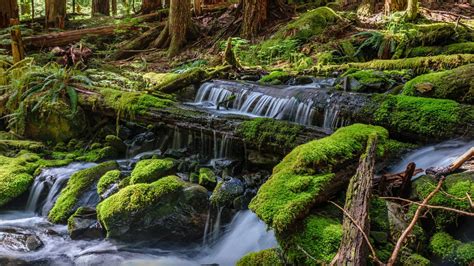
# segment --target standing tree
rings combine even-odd
[[[160,0],[143,0],[142,4],[141,11],[143,14],[148,14],[153,12],[161,8],[162,4],[162,1]]]
[[[99,14],[102,15],[109,16],[110,14],[110,4],[109,0],[93,0],[92,3],[92,15],[94,16]]]
[[[167,23],[165,27],[162,31],[159,36],[152,44],[153,47],[162,48],[168,48],[168,56],[172,57],[178,54],[181,49],[191,38],[195,37],[197,31],[191,19],[191,2],[188,0],[170,0],[170,6],[169,17]]]
[[[46,23],[48,25],[53,25],[56,27],[60,28],[64,28],[64,24],[66,13],[66,0],[47,0],[45,1]]]
[[[243,11],[243,19],[241,33],[242,37],[249,39],[253,39],[266,22],[272,18],[283,18],[287,16],[288,10],[287,5],[281,0],[241,0],[240,5]]]
[[[418,15],[418,0],[408,0],[407,8],[406,12],[407,14],[407,18],[410,20],[415,20]]]
[[[18,5],[16,0],[1,0],[0,3],[0,28],[4,28],[9,26],[10,23],[10,19],[14,18],[15,19],[19,18],[19,12]]]
[[[407,0],[385,0],[385,14],[388,15],[391,13],[398,11],[402,11],[406,9],[407,5]]]
[[[374,14],[375,10],[375,0],[362,0],[362,1],[357,10],[357,14],[361,16],[368,16]]]

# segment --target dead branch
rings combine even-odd
[[[440,209],[448,211],[450,211],[458,213],[462,215],[469,216],[474,216],[474,213],[470,212],[468,212],[452,208],[441,206],[425,204],[424,207],[430,208],[433,209]],[[422,203],[410,200],[397,197],[381,197],[379,198],[390,200],[402,201],[407,202],[411,204],[416,204],[414,205],[422,206]]]
[[[467,161],[474,157],[474,147],[471,147],[469,150],[455,160],[453,163],[446,167],[433,167],[429,168],[426,170],[426,174],[437,176],[446,175],[451,173],[458,169]]]
[[[422,212],[427,205],[427,204],[441,188],[442,185],[445,178],[444,177],[441,177],[436,187],[423,201],[419,206],[416,211],[412,220],[408,226],[403,232],[399,239],[398,239],[394,249],[390,258],[387,264],[389,266],[394,266],[397,259],[399,253],[405,240],[411,232],[416,224]]]

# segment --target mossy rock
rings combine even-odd
[[[215,188],[210,198],[211,203],[216,206],[225,207],[232,207],[235,199],[242,195],[244,192],[244,186],[243,182],[236,178],[231,178],[230,180],[220,181]]]
[[[239,260],[236,265],[239,266],[281,266],[286,265],[281,261],[280,257],[279,252],[276,248],[270,248],[272,249],[268,249],[256,252],[253,252],[246,255]]]
[[[343,233],[342,226],[339,221],[335,219],[317,215],[311,215],[306,217],[302,223],[295,232],[281,234],[277,234],[278,241],[284,251],[285,259],[292,265],[305,265],[328,264],[330,263],[336,254],[339,248]],[[308,257],[301,249],[310,254],[313,258]],[[312,258],[317,259],[316,263]]]
[[[108,135],[105,137],[105,141],[107,144],[107,146],[114,148],[117,152],[119,154],[125,154],[127,147],[123,141],[118,137],[114,135]]]
[[[437,193],[429,202],[431,205],[442,206],[453,208],[466,211],[470,211],[470,204],[465,200],[459,200],[459,198],[464,198],[467,193],[471,194],[474,193],[474,172],[467,172],[447,176],[446,180],[443,184],[442,189],[454,197],[450,197],[442,193]],[[420,199],[424,199],[436,187],[437,183],[436,179],[430,176],[422,176],[415,181],[413,185],[413,190],[416,197]],[[440,229],[444,229],[456,223],[460,215],[452,212],[441,210],[432,210],[433,217],[436,227]]]
[[[407,50],[407,57],[429,56],[438,55],[445,54],[443,55],[460,54],[474,54],[474,42],[463,42],[461,43],[456,43],[443,46],[423,46],[415,47],[411,49]]]
[[[431,239],[429,247],[431,251],[437,256],[441,258],[445,261],[454,263],[457,265],[470,265],[474,260],[474,241],[466,243],[462,243],[461,241],[455,239],[447,233],[443,232],[436,233]]]
[[[322,139],[312,141],[297,147],[291,152],[273,169],[273,173],[267,182],[263,184],[249,206],[265,223],[279,232],[285,231],[297,220],[310,210],[318,201],[318,195],[322,194],[329,188],[337,184],[335,177],[339,167],[346,168],[350,162],[356,162],[362,153],[370,135],[375,134],[379,135],[379,154],[383,154],[384,144],[388,138],[388,132],[381,127],[359,124],[355,124],[340,129],[330,136]]]
[[[79,161],[92,162],[99,162],[101,161],[115,159],[119,157],[119,155],[118,151],[114,148],[110,146],[104,146],[106,147],[93,149],[85,152],[80,153],[79,155],[74,158]]]
[[[366,70],[357,70],[351,69],[345,72],[341,77],[346,77],[350,79],[350,89],[351,91],[371,93],[376,92],[385,92],[394,87],[397,83],[401,83],[406,77],[410,77],[408,71],[388,71]]]
[[[411,254],[408,258],[404,259],[402,263],[403,266],[427,266],[431,265],[431,261],[421,255],[414,253],[416,254]]]
[[[130,184],[145,183],[150,183],[168,175],[172,174],[176,166],[176,162],[172,159],[147,159],[138,162],[133,170],[131,174]]]
[[[114,161],[109,161],[87,169],[81,170],[73,174],[69,180],[65,188],[61,192],[57,200],[48,215],[49,220],[54,223],[65,223],[69,217],[71,215],[79,208],[78,204],[85,193],[92,190],[96,193],[96,189],[95,185],[104,174],[112,170],[118,169],[118,164]]]
[[[44,152],[46,148],[44,144],[40,142],[25,140],[6,140],[0,139],[0,154],[11,154],[19,152],[21,150],[25,150],[38,153]]]
[[[99,195],[101,195],[114,184],[118,184],[121,180],[121,174],[120,170],[113,170],[106,172],[99,180],[97,186],[97,191]]]
[[[200,239],[203,235],[207,217],[208,203],[207,190],[203,187],[184,182],[175,176],[168,176],[149,184],[140,184],[130,185],[100,203],[97,207],[98,216],[101,223],[107,231],[107,237],[125,240],[145,239],[153,239],[177,241],[191,241]]]
[[[264,76],[259,80],[259,83],[264,83],[274,85],[279,85],[284,84],[290,80],[291,76],[288,72],[282,71],[274,71]]]
[[[217,183],[217,178],[213,171],[211,169],[207,168],[201,168],[199,171],[198,184],[208,189],[209,190],[213,190],[215,187]]]
[[[100,225],[97,220],[97,214],[95,209],[88,207],[79,207],[75,213],[68,218],[67,226],[69,234],[72,240],[83,239],[98,239],[104,237],[104,233]]]
[[[474,64],[469,64],[455,69],[431,73],[419,76],[406,83],[403,89],[403,95],[428,97],[433,98],[449,99],[454,100],[460,103],[473,104],[474,102]]]

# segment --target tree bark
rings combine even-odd
[[[9,26],[10,24],[10,19],[15,19],[19,18],[19,10],[18,5],[16,0],[1,0],[0,3],[0,28],[5,28]]]
[[[368,253],[368,246],[364,237],[364,233],[368,236],[370,223],[368,217],[368,211],[374,174],[375,154],[377,142],[377,134],[369,137],[365,154],[361,156],[356,174],[351,178],[346,197],[345,209],[352,219],[344,215],[343,222],[343,234],[340,247],[336,259],[336,265],[367,265],[366,261]],[[359,225],[359,228],[355,224]]]
[[[202,0],[195,0],[193,1],[194,11],[195,15],[198,16],[202,15]]]
[[[385,15],[389,15],[391,13],[398,11],[402,11],[406,9],[407,5],[407,0],[385,0]]]
[[[281,0],[243,0],[240,2],[243,12],[243,20],[242,24],[241,33],[242,37],[248,39],[252,39],[256,36],[258,32],[270,18],[272,13],[274,18],[282,18],[287,16],[288,10],[287,5]]]
[[[93,0],[92,3],[92,14],[93,16],[100,15],[110,16],[110,4],[109,0]]]
[[[154,12],[159,9],[160,9],[162,5],[161,0],[143,0],[142,4],[141,11],[143,14],[148,14]]]
[[[22,40],[20,28],[18,26],[16,27],[12,27],[11,32],[11,43],[13,62],[14,64],[19,62],[25,58],[25,53]],[[20,24],[18,19],[11,19],[10,23],[12,26]]]
[[[46,5],[46,25],[52,25],[59,28],[64,28],[64,22],[66,14],[66,0],[47,0],[45,1]]]
[[[111,3],[112,13],[113,15],[117,15],[117,0],[110,0],[112,1]]]
[[[415,20],[418,14],[418,0],[408,0],[406,13],[409,20]]]
[[[362,1],[357,10],[357,13],[358,15],[367,16],[374,14],[375,10],[375,0],[362,0]]]

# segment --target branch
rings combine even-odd
[[[384,264],[379,260],[377,256],[374,248],[370,242],[368,237],[364,231],[344,208],[341,207],[336,203],[332,201],[329,201],[330,203],[334,205],[338,208],[346,215],[362,234],[372,254],[374,260],[377,264],[382,265]]]
[[[434,209],[441,209],[443,210],[455,212],[463,215],[470,216],[474,216],[474,213],[470,212],[468,212],[452,208],[442,206],[432,205],[427,204],[423,205],[424,204],[414,201],[397,197],[380,197],[380,198],[389,200],[393,200],[402,201],[421,206]]]
[[[444,176],[440,178],[440,179],[437,186],[436,187],[423,201],[419,206],[416,211],[412,220],[406,229],[405,229],[400,237],[397,242],[390,258],[387,264],[389,266],[394,266],[398,256],[398,255],[402,247],[402,245],[405,240],[411,232],[416,224],[422,211],[427,205],[427,204],[433,197],[441,188],[442,185],[445,178]]]

